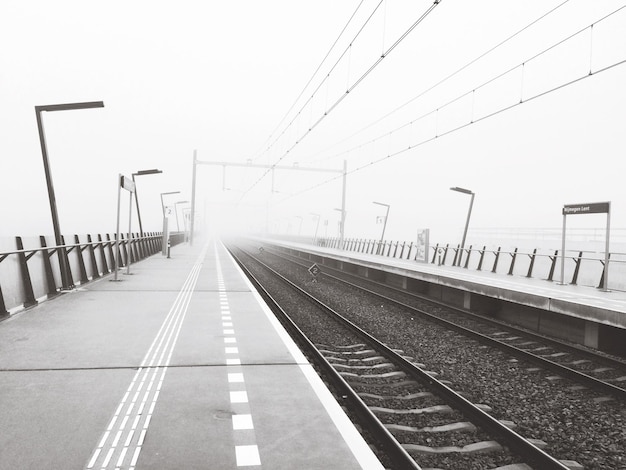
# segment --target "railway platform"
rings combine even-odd
[[[186,244],[172,248],[171,258],[156,255],[130,267],[130,273],[119,272],[117,282],[109,275],[0,321],[0,469],[82,468],[87,469],[221,469],[252,468],[281,469],[383,469],[380,463],[312,368],[224,248],[216,240],[205,244],[198,241],[192,248]]]
[[[624,347],[626,336],[626,291],[605,291],[595,288],[555,282],[521,276],[497,274],[489,271],[479,271],[362,253],[275,239],[255,239],[260,245],[271,244],[293,252],[305,253],[310,261],[319,265],[324,271],[324,264],[397,286],[411,289],[457,306],[493,315],[535,330],[595,348],[605,349],[622,354],[626,353]]]

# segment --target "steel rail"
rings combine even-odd
[[[589,375],[516,347],[434,315],[423,310],[340,278],[323,272],[322,275],[345,284],[392,303],[399,307],[415,312],[447,327],[458,331],[488,345],[502,349],[509,353],[535,363],[564,376],[612,395],[622,400],[626,400],[626,389],[601,380]],[[523,330],[514,328],[508,325],[435,301],[382,284],[355,276],[344,271],[339,271],[345,274],[406,295],[411,295],[421,300],[435,304],[439,306],[452,309],[459,313],[472,315],[482,321],[489,321],[520,334],[528,335],[539,341],[549,342],[595,359],[599,361],[611,362],[617,367],[626,367],[622,361],[595,355],[591,352],[548,338]],[[306,266],[296,262],[299,266],[306,267]]]
[[[441,382],[434,378],[425,371],[403,357],[362,329],[308,293],[252,255],[247,255],[263,266],[279,279],[315,305],[326,312],[357,335],[380,351],[390,360],[396,363],[409,377],[424,383],[436,393],[453,403],[457,409],[474,420],[480,427],[501,438],[507,445],[530,463],[546,470],[564,470],[568,468],[558,460],[551,456],[511,429],[469,401]]]
[[[295,323],[234,252],[228,245],[227,249],[235,261],[240,267],[272,311],[292,337],[314,364],[323,370],[324,376],[350,405],[351,409],[367,424],[378,443],[395,464],[404,469],[422,470],[421,468],[381,422],[346,381],[328,361]],[[252,258],[282,280],[286,280],[259,260],[246,253],[246,255]]]

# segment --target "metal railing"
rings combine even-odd
[[[81,241],[78,235],[74,235],[74,244],[67,244],[63,236],[63,246],[48,246],[45,236],[39,236],[38,247],[25,247],[23,237],[15,236],[15,250],[7,251],[0,251],[0,317],[8,315],[10,310],[30,307],[36,305],[40,299],[55,297],[63,291],[96,279],[113,272],[116,264],[115,248],[116,244],[115,235],[106,234],[93,236],[88,234],[85,241]],[[119,269],[162,251],[162,232],[148,232],[143,237],[136,233],[131,234],[130,238],[120,235],[118,250]],[[184,241],[185,233],[171,233],[170,238],[171,247]],[[62,264],[66,265],[66,273],[61,272]],[[58,262],[61,255],[65,258],[65,263]],[[31,244],[36,243],[36,238],[31,238]],[[64,276],[68,287],[63,283]]]
[[[517,248],[510,250],[504,250],[500,247],[488,249],[486,245],[476,249],[472,245],[461,250],[460,245],[438,244],[429,247],[428,253],[414,242],[396,241],[384,241],[369,239],[346,239],[341,247],[341,240],[337,238],[319,238],[315,244],[319,246],[347,251],[373,255],[377,255],[398,259],[421,261],[440,266],[451,266],[513,276],[519,276],[561,282],[560,273],[561,254],[559,249],[548,250],[536,248],[531,251],[522,251]],[[604,253],[582,250],[565,250],[565,269],[563,282],[567,284],[603,288],[605,273]],[[607,288],[626,292],[626,253],[612,252],[609,256],[610,277]]]

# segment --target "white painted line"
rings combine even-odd
[[[110,448],[108,452],[102,465],[103,467],[107,467],[113,454],[114,450],[113,448]]]
[[[116,447],[122,434],[122,433],[121,429],[116,435],[113,442],[112,446],[115,447]]]
[[[135,451],[135,452],[131,461],[131,466],[135,466],[137,462],[139,456],[140,450],[141,452],[141,447],[138,447]]]
[[[101,450],[102,449],[97,449],[89,463],[87,467],[89,469],[93,468],[94,465],[96,461],[100,454]]]
[[[224,329],[223,332],[223,334],[228,335],[233,335],[235,334],[234,329]]]
[[[239,352],[238,347],[225,347],[225,353],[228,354],[238,354]]]
[[[247,392],[245,391],[231,391],[230,394],[230,402],[233,403],[248,403],[248,399]]]
[[[233,260],[233,264],[244,282],[250,290],[268,319],[300,368],[324,407],[328,415],[333,422],[359,464],[362,468],[384,470],[383,466],[332,395],[303,354],[271,311],[258,292],[250,282],[241,269]]]
[[[108,431],[106,431],[98,447],[101,448],[103,447],[105,443],[109,436],[110,432]]]
[[[243,373],[228,373],[228,382],[231,383],[240,383],[244,382],[244,377]]]
[[[224,343],[228,344],[235,343],[236,343],[236,338],[232,337],[228,337],[224,338]]]
[[[226,361],[226,365],[241,365],[241,360],[237,358],[229,359],[227,357]]]
[[[127,448],[123,448],[119,458],[117,462],[117,467],[121,467],[122,466],[128,449]]]
[[[228,315],[223,315],[222,318],[223,321],[231,321],[232,319],[232,318],[229,313]]]
[[[256,466],[261,465],[261,463],[257,445],[245,445],[241,446],[235,446],[236,457],[237,467],[246,466]]]
[[[131,429],[131,430],[125,442],[125,447],[128,447],[130,444],[134,435],[134,429]]]
[[[228,321],[223,321],[222,324],[223,327],[232,327],[233,325],[233,323]]]
[[[233,430],[241,430],[254,429],[252,418],[251,414],[243,414],[239,415],[233,415],[232,420]]]

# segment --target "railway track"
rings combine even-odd
[[[371,435],[391,461],[393,468],[497,468],[513,468],[563,469],[572,467],[573,462],[561,462],[540,448],[544,443],[525,438],[515,431],[515,423],[494,418],[488,404],[474,403],[452,389],[449,382],[437,378],[438,373],[419,363],[420,358],[408,355],[405,351],[388,346],[319,300],[254,256],[238,248],[229,248],[235,258],[297,341],[340,395],[367,426]]]
[[[534,363],[539,367],[557,374],[553,380],[564,376],[584,387],[588,387],[607,397],[597,396],[597,401],[612,398],[626,401],[626,361],[571,344],[541,335],[480,315],[444,304],[425,297],[325,266],[324,276],[355,289],[359,289],[384,301],[393,303],[402,308],[408,315],[418,315],[457,331],[465,336],[473,338],[483,344],[498,348],[517,358]],[[306,269],[308,265],[293,256],[271,251],[272,254]]]

